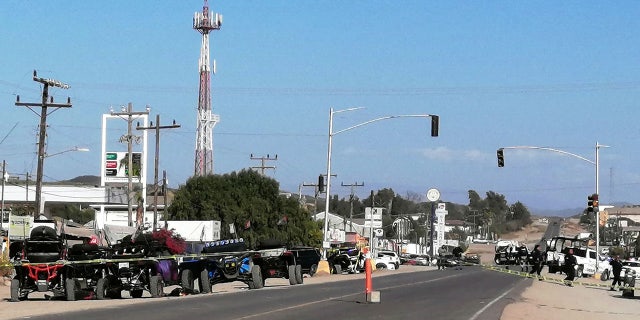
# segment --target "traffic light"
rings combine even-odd
[[[438,137],[439,125],[439,116],[435,115],[431,115],[431,136],[434,137]]]
[[[588,197],[588,209],[587,207],[588,212],[593,212],[598,210],[599,205],[598,194],[593,194],[589,196]]]
[[[323,175],[319,175],[318,180],[318,192],[320,193],[324,192],[324,186],[325,188],[324,179]]]
[[[503,149],[501,148],[497,150],[497,153],[498,167],[504,167],[504,158]]]

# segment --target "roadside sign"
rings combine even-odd
[[[382,212],[383,208],[379,207],[373,207],[375,208],[367,207],[365,209],[365,220],[372,220],[370,219],[377,220],[382,220]]]
[[[381,228],[382,226],[382,220],[372,220],[374,221],[369,220],[365,220],[364,226],[368,228],[372,227],[375,228]]]

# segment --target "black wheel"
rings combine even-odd
[[[634,297],[634,291],[633,289],[629,290],[630,289],[624,289],[622,293],[622,296],[625,297]]]
[[[149,287],[151,295],[154,298],[162,297],[164,295],[163,280],[161,276],[157,275],[150,277],[150,282]]]
[[[377,264],[376,265],[376,269],[382,270],[387,268],[387,265],[383,263],[379,263]]]
[[[334,270],[335,274],[342,274],[342,269],[341,265],[337,264],[335,265],[334,266]]]
[[[69,301],[75,301],[76,299],[76,283],[75,279],[71,278],[69,278],[65,280],[65,286],[66,300]]]
[[[212,292],[212,288],[211,283],[209,279],[209,274],[207,269],[203,269],[200,273],[199,282],[200,293],[210,293]]]
[[[495,258],[494,261],[495,265],[500,265],[501,263],[500,264],[500,259],[499,258]]]
[[[576,273],[575,277],[578,278],[582,278],[583,276],[583,267],[581,266],[579,266],[575,272]]]
[[[108,293],[109,289],[108,278],[104,277],[106,278],[102,278],[98,279],[96,286],[96,298],[99,300],[104,300],[109,298]]]
[[[98,279],[96,286],[96,297],[98,300],[113,299],[121,299],[121,292],[119,284],[119,280],[113,276],[106,276],[106,277]]]
[[[318,266],[315,264],[311,266],[309,271],[309,275],[312,276],[317,272]]]
[[[395,269],[398,270],[400,266],[400,264],[398,263],[395,264]]]
[[[130,296],[133,298],[141,298],[143,294],[143,290],[141,289],[135,289],[130,291]]]
[[[11,288],[10,286],[11,296],[10,301],[13,302],[18,302],[21,300],[20,293],[20,283],[19,279],[12,279],[11,282]]]
[[[302,269],[301,265],[295,265],[295,275],[297,284],[303,284],[303,278]]]
[[[260,266],[254,264],[251,268],[251,281],[249,284],[249,288],[252,289],[260,289],[264,287],[264,283],[262,275]]]
[[[601,274],[600,279],[600,280],[605,281],[609,280],[609,272],[610,271],[606,270]]]
[[[188,293],[192,293],[194,290],[194,278],[193,271],[189,269],[186,269],[182,271],[181,278],[181,285],[184,291]]]
[[[288,268],[288,277],[290,285],[294,285],[297,284],[296,275],[296,265],[289,265]]]

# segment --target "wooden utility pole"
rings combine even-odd
[[[353,204],[355,187],[359,187],[364,186],[364,182],[363,182],[359,184],[355,182],[351,184],[344,184],[342,181],[341,186],[347,186],[351,188],[350,193],[350,215],[349,220],[351,227],[353,224],[353,220],[352,222],[353,216]],[[344,230],[346,233],[346,219],[344,219]]]
[[[132,135],[132,125],[134,118],[138,118],[140,116],[148,115],[150,109],[147,105],[146,111],[137,112],[133,111],[132,103],[129,102],[125,111],[124,106],[122,112],[111,112],[111,116],[122,116],[127,122],[127,135],[120,138],[120,142],[127,141],[127,153],[128,161],[127,168],[128,188],[127,192],[128,216],[128,227],[134,227],[133,216],[133,208],[132,201],[134,196],[133,187],[133,142],[135,139],[139,144],[139,137]],[[139,177],[140,181],[142,181],[142,172],[143,168],[140,168]],[[141,196],[146,197],[146,193]]]
[[[44,159],[46,156],[45,148],[46,138],[46,130],[47,126],[46,122],[48,113],[46,108],[50,107],[57,108],[51,112],[53,112],[60,108],[68,108],[73,107],[69,98],[67,98],[67,103],[62,104],[54,103],[53,101],[53,97],[49,97],[49,86],[58,87],[64,89],[68,89],[69,85],[53,79],[46,79],[37,77],[37,73],[34,69],[33,76],[33,80],[44,85],[41,103],[20,103],[20,97],[18,94],[15,106],[26,106],[33,111],[32,107],[41,107],[39,131],[38,154],[37,153],[38,159],[36,177],[36,193],[35,197],[36,207],[34,213],[34,218],[36,218],[44,209],[41,202],[43,175]]]
[[[175,119],[171,125],[165,126],[160,126],[160,117],[159,113],[156,117],[156,125],[152,121],[148,127],[141,127],[138,122],[136,129],[139,130],[155,130],[156,142],[155,150],[154,167],[154,213],[153,226],[152,230],[156,231],[157,227],[157,213],[158,191],[158,169],[159,157],[160,135],[160,129],[180,128],[180,124],[176,124]],[[165,214],[165,221],[167,220]],[[166,202],[165,204],[165,210],[166,208]]]
[[[266,166],[266,161],[277,161],[277,155],[276,153],[275,158],[271,158],[268,153],[266,157],[254,157],[252,153],[250,156],[251,161],[252,160],[258,160],[262,161],[260,166],[250,167],[253,169],[260,169],[261,175],[264,175],[265,171],[265,169],[274,169],[277,167],[273,166]]]

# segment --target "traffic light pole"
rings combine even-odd
[[[595,150],[595,162],[581,156],[568,152],[561,150],[546,147],[526,146],[519,146],[505,147],[499,148],[497,152],[498,158],[498,166],[500,167],[504,166],[503,149],[531,149],[546,150],[555,152],[575,157],[582,160],[595,165],[595,189],[596,201],[598,201],[599,189],[599,149],[602,147],[608,147],[610,146],[600,144],[596,141]],[[600,216],[599,207],[594,205],[594,209],[596,216],[596,254],[599,255],[600,253],[600,226],[599,222]],[[597,272],[599,263],[599,259],[596,259],[596,272]]]

